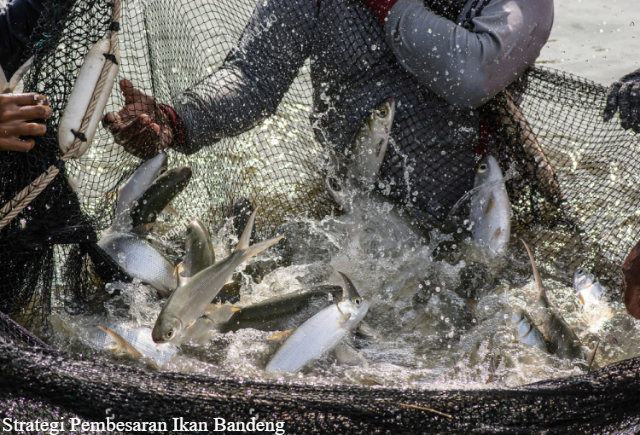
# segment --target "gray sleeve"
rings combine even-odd
[[[471,30],[458,25],[430,11],[421,0],[399,0],[390,12],[386,26],[387,42],[401,64],[431,90],[452,104],[475,108],[488,101],[532,65],[549,37],[554,17],[553,0],[490,0],[471,21]]]
[[[318,12],[316,2],[307,0],[269,0],[258,2],[252,16],[236,46],[232,50],[219,70],[176,97],[170,104],[184,124],[188,142],[174,146],[177,150],[189,154],[224,137],[234,136],[250,129],[267,117],[274,114],[279,104],[310,52]]]

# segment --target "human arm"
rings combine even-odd
[[[603,117],[606,123],[612,118],[619,109],[621,126],[626,130],[631,128],[635,133],[640,133],[640,69],[624,76],[618,81],[614,82],[607,91],[606,104]]]
[[[434,13],[420,0],[399,0],[390,10],[385,26],[387,42],[401,64],[431,90],[452,104],[475,108],[488,101],[532,65],[549,36],[553,21],[553,0],[532,1],[518,0],[491,0],[471,20],[471,25],[468,29]]]
[[[115,136],[116,140],[131,152],[141,146],[148,148],[156,138],[171,136],[170,144],[179,151],[189,154],[224,137],[237,135],[251,128],[268,116],[273,114],[310,52],[317,14],[317,5],[315,1],[301,0],[270,0],[259,2],[240,39],[219,70],[180,94],[161,111],[143,113],[139,109],[145,109],[146,103],[136,105],[136,101],[132,101],[126,114],[121,111],[119,119],[113,114],[106,115],[103,122]],[[182,126],[181,130],[170,119],[173,113]],[[146,133],[140,136],[140,129],[145,129]],[[141,145],[141,139],[148,145]],[[169,122],[163,125],[163,119]]]
[[[12,0],[4,9],[0,11],[0,63],[8,81],[14,73],[20,66],[23,61],[23,56],[29,44],[31,35],[36,26],[41,14],[44,10],[44,5],[48,2],[45,0]]]

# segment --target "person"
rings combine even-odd
[[[31,136],[43,136],[46,132],[46,125],[32,121],[42,119],[48,119],[52,113],[48,100],[45,96],[33,93],[21,94],[0,94],[0,151],[13,151],[26,152],[34,147],[35,141]],[[45,8],[46,0],[13,0],[0,13],[0,64],[8,82],[20,66],[29,44],[30,37],[37,24],[37,22]]]
[[[631,129],[636,133],[640,133],[640,69],[622,77],[619,81],[614,82],[608,89],[606,99],[606,104],[603,115],[605,122],[610,121],[619,109],[621,127],[626,130]]]
[[[363,0],[267,0],[258,2],[247,26],[220,68],[165,104],[158,104],[127,80],[119,82],[126,102],[121,111],[104,115],[103,125],[109,129],[118,144],[139,157],[147,158],[169,146],[188,155],[223,138],[237,135],[250,129],[275,112],[280,102],[306,60],[310,58],[310,73],[313,89],[313,105],[309,120],[319,141],[341,152],[350,144],[363,120],[374,107],[392,96],[397,103],[390,144],[379,175],[393,198],[440,221],[460,197],[472,187],[478,157],[473,149],[479,137],[480,119],[477,109],[524,73],[534,62],[549,37],[554,15],[553,0]]]

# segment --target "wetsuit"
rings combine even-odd
[[[21,65],[24,53],[28,46],[30,37],[37,24],[39,18],[44,9],[47,0],[13,0],[7,4],[5,8],[0,11],[0,63],[5,73],[8,80]]]
[[[391,186],[391,196],[441,218],[461,196],[472,187],[476,158],[473,148],[478,136],[479,118],[475,109],[513,81],[533,63],[549,35],[553,19],[553,0],[496,0],[442,1],[400,0],[391,10],[384,28],[373,13],[361,0],[260,0],[236,47],[232,50],[219,70],[182,93],[170,103],[186,128],[187,141],[175,146],[179,151],[191,153],[226,136],[233,136],[250,129],[273,113],[306,60],[310,58],[310,72],[313,88],[313,107],[310,120],[319,141],[340,150],[351,143],[365,116],[388,97],[398,101],[391,141],[381,172],[381,178]]]

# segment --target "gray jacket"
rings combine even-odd
[[[489,99],[520,75],[537,57],[550,32],[553,19],[553,0],[470,0],[461,4],[451,3],[449,20],[436,14],[420,0],[400,0],[392,9],[384,29],[373,13],[361,0],[268,0],[259,2],[242,36],[220,69],[177,97],[171,104],[186,126],[188,143],[176,145],[177,150],[191,153],[224,137],[233,136],[250,129],[274,112],[306,59],[310,57],[314,107],[309,119],[319,140],[339,150],[350,144],[366,113],[390,96],[399,102],[392,132],[394,145],[388,151],[381,175],[391,186],[391,195],[437,216],[444,214],[472,184],[476,158],[473,147],[477,140],[478,116],[474,109]]]

